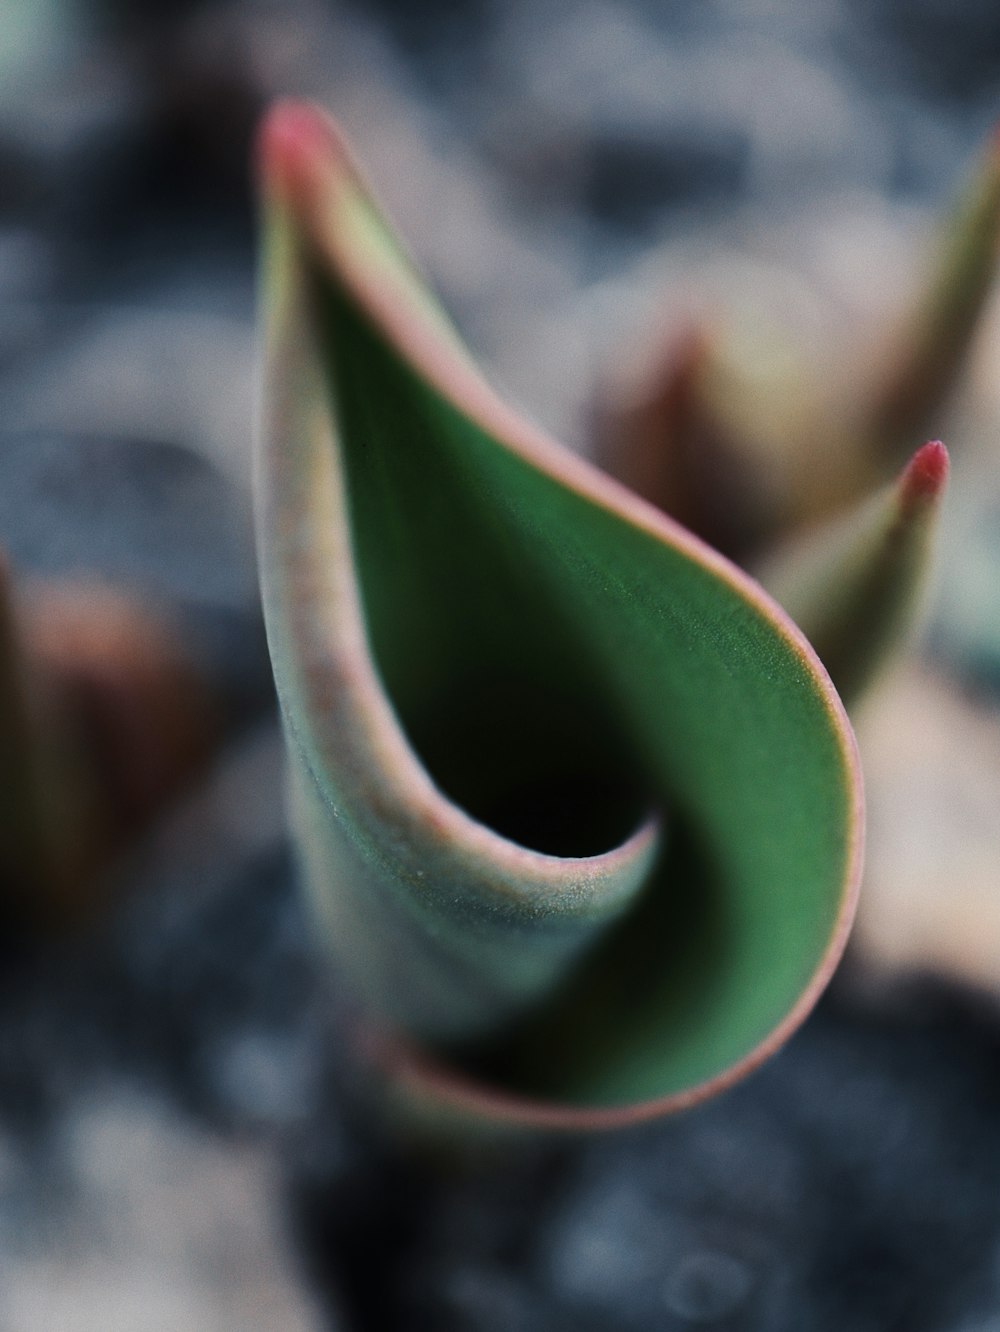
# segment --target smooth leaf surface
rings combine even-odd
[[[265,384],[258,466],[259,545],[265,612],[292,763],[293,807],[308,884],[338,962],[371,1008],[404,1038],[393,1046],[407,1077],[491,1116],[564,1124],[605,1123],[689,1103],[753,1066],[806,1015],[844,946],[861,866],[861,795],[853,738],[839,701],[806,641],[756,584],[660,513],[526,424],[492,395],[384,224],[331,125],[311,108],[288,103],[272,112],[261,143],[265,201]]]

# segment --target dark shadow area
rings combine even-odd
[[[363,594],[370,647],[388,696],[414,749],[439,788],[462,809],[506,837],[548,854],[586,856],[610,850],[631,835],[649,813],[641,778],[600,682],[592,651],[534,571],[531,536],[515,524],[476,478],[449,437],[448,409],[400,362],[388,354],[363,315],[329,286],[324,311],[334,358],[331,393],[343,455],[358,579]]]

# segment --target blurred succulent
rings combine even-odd
[[[218,731],[216,709],[200,675],[188,659],[170,622],[127,595],[94,581],[14,580],[5,561],[0,560],[0,881],[5,937],[73,926],[92,915],[107,892],[113,863],[167,802],[178,794],[208,760]]]
[[[853,505],[863,526],[870,516],[869,495],[904,465],[916,442],[940,431],[952,392],[958,384],[1000,260],[1000,134],[993,134],[967,185],[942,223],[925,278],[895,323],[873,347],[853,329],[853,346],[827,349],[823,368],[848,365],[851,374],[838,396],[796,350],[793,332],[770,329],[757,340],[734,337],[724,311],[714,322],[700,317],[673,331],[641,368],[603,387],[598,415],[598,460],[618,477],[721,550],[756,572],[773,568],[773,546],[780,542],[789,553],[800,533],[810,546],[820,525],[831,520],[845,533]],[[933,498],[944,478],[927,453],[913,483]]]
[[[851,729],[823,667],[790,618],[745,574],[670,519],[518,418],[493,396],[378,212],[334,127],[311,106],[280,104],[266,121],[261,144],[264,209],[264,393],[257,472],[259,550],[265,615],[291,761],[292,811],[307,882],[327,942],[367,1009],[374,1047],[408,1093],[495,1121],[574,1126],[614,1123],[694,1103],[753,1067],[802,1020],[836,965],[852,916],[861,863],[862,790]],[[942,460],[935,447],[912,464],[889,526],[906,530]]]

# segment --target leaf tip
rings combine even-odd
[[[331,119],[319,108],[305,99],[284,98],[273,103],[262,120],[258,134],[257,149],[258,170],[266,188],[288,198],[302,200],[309,197],[317,168],[324,160],[343,157],[343,148],[337,131]]]
[[[933,504],[943,492],[949,473],[949,454],[944,444],[937,439],[925,444],[915,452],[904,469],[900,479],[901,500],[904,510],[911,511]]]

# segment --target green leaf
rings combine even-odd
[[[800,633],[754,582],[669,519],[520,419],[493,396],[384,223],[332,126],[311,107],[284,103],[271,112],[261,143],[265,216],[263,413],[257,461],[259,549],[265,614],[291,760],[294,817],[307,883],[338,965],[392,1036],[385,1045],[403,1081],[492,1118],[569,1125],[609,1123],[690,1103],[746,1072],[794,1028],[817,997],[843,948],[860,872],[861,798],[853,735],[826,675]]]
[[[925,279],[894,335],[888,337],[884,359],[870,402],[866,404],[863,429],[875,463],[898,465],[915,440],[941,428],[939,417],[961,373],[1000,263],[1000,127],[992,135],[964,190],[942,222]]]
[[[918,450],[894,484],[829,524],[791,540],[770,558],[758,573],[764,585],[798,623],[824,663],[845,703],[851,707],[879,672],[913,625],[931,558],[934,530],[948,471],[948,454],[941,442],[932,441]]]

